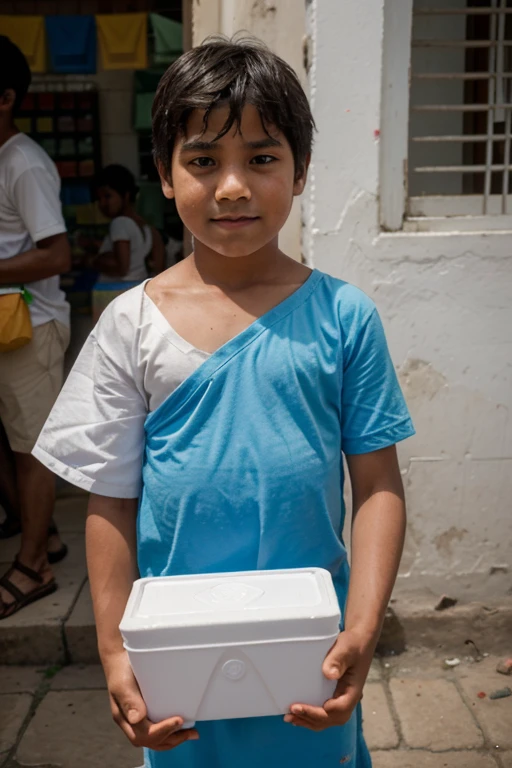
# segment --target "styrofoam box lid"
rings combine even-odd
[[[210,645],[290,639],[304,640],[335,635],[339,631],[340,611],[330,572],[319,568],[299,569],[145,578],[134,583],[120,627],[126,646],[131,649],[147,650],[161,648]]]

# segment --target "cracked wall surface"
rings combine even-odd
[[[310,0],[307,4],[307,25],[311,58],[310,93],[318,133],[303,210],[305,225],[304,243],[309,263],[361,287],[376,301],[386,329],[390,348],[418,433],[399,447],[400,459],[408,503],[409,527],[397,590],[427,588],[435,592],[454,592],[462,599],[498,599],[512,592],[512,429],[510,415],[512,401],[512,236],[508,233],[382,233],[378,227],[379,157],[383,1],[377,0],[361,3],[356,0]]]

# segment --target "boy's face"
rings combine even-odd
[[[164,195],[175,198],[178,212],[184,224],[198,241],[217,253],[229,257],[246,256],[259,250],[275,239],[288,217],[294,196],[303,192],[305,176],[296,180],[293,153],[284,135],[275,128],[269,128],[270,138],[264,129],[257,109],[248,104],[243,111],[240,132],[234,127],[221,139],[214,141],[228,118],[228,106],[219,106],[211,111],[206,131],[203,132],[203,111],[195,110],[190,116],[185,134],[177,139],[172,156],[171,179],[161,179]]]

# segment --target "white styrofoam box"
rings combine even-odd
[[[183,717],[187,728],[197,721],[286,714],[293,703],[304,703],[320,706],[333,695],[335,683],[322,676],[322,662],[339,633],[340,611],[330,573],[320,568],[145,578],[134,583],[120,627],[132,667],[148,709],[148,717],[155,722],[176,715]]]

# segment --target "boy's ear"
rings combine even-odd
[[[0,112],[7,112],[13,109],[16,98],[16,94],[14,90],[9,88],[4,91],[0,96]]]
[[[311,158],[311,154],[308,154],[304,162],[304,165],[300,175],[297,175],[294,182],[293,193],[295,197],[301,195],[304,190],[306,183],[308,170]]]
[[[162,190],[165,197],[169,199],[173,199],[175,195],[172,183],[172,179],[164,172],[162,167],[160,163],[158,163],[157,168],[160,178]]]

